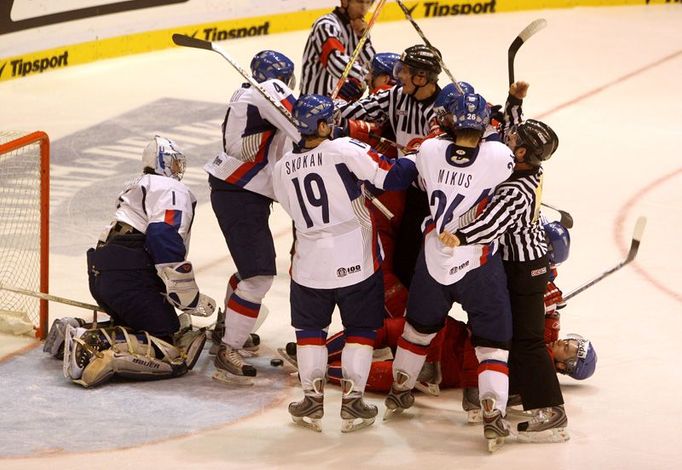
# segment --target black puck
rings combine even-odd
[[[274,358],[270,361],[271,366],[276,367],[284,366],[283,365],[284,363],[282,359]]]

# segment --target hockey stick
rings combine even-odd
[[[625,259],[615,266],[580,286],[564,296],[564,301],[567,301],[573,297],[599,282],[606,277],[612,274],[635,259],[636,257],[646,224],[646,217],[641,216],[637,219],[629,251]]]
[[[399,6],[403,12],[405,17],[412,25],[423,41],[429,48],[436,49],[427,38],[419,26],[413,18],[410,12],[405,5],[401,0],[396,0],[396,2]],[[458,82],[450,71],[447,67],[443,60],[441,55],[441,57],[439,57],[439,61],[443,70],[454,85],[460,94],[465,94]]]
[[[102,312],[107,313],[101,307],[91,304],[81,302],[40,292],[0,284],[0,290],[3,290],[15,293],[38,298],[49,301],[61,303],[93,311],[93,324],[96,329],[97,326],[97,312]]]
[[[181,34],[174,33],[172,37],[173,42],[179,46],[208,50],[216,52],[226,60],[267,100],[290,122],[295,125],[291,114],[280,102],[276,100],[255,80],[229,55],[221,48],[213,42],[207,41]]]
[[[569,229],[573,227],[574,223],[572,216],[568,212],[564,211],[545,203],[541,203],[541,205],[549,208],[555,211],[560,214],[560,224]]]
[[[509,86],[514,82],[514,62],[517,52],[526,41],[535,34],[547,26],[547,21],[544,19],[536,19],[520,32],[510,45],[508,51],[508,64]]]
[[[387,0],[380,0],[372,15],[364,32],[353,52],[350,59],[336,85],[331,95],[332,100],[336,99],[344,83],[345,83],[354,63],[359,55],[362,48],[369,37],[369,33],[376,21],[386,1]]]

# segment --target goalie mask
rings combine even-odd
[[[175,142],[169,139],[156,135],[152,141],[145,147],[142,156],[143,169],[148,172],[162,176],[170,177],[180,181],[184,174],[186,166],[186,158]]]

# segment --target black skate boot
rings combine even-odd
[[[313,430],[317,432],[321,432],[320,421],[324,414],[323,402],[324,402],[324,378],[318,378],[313,381],[313,388],[310,390],[304,390],[304,397],[301,401],[289,403],[288,410],[294,423]]]
[[[277,350],[281,357],[285,360],[291,365],[298,370],[297,361],[297,344],[294,342],[290,342],[286,344],[285,348],[278,348]]]
[[[409,379],[409,375],[402,371],[397,371],[395,379],[390,391],[385,400],[386,411],[383,419],[387,420],[409,408],[414,404],[414,398],[411,389],[406,388],[405,384]]]
[[[229,384],[244,385],[252,385],[254,382],[247,377],[255,377],[257,373],[256,369],[251,365],[244,363],[243,359],[238,351],[223,343],[219,349],[214,362],[216,369],[217,369],[212,378],[216,380]]]
[[[570,437],[566,429],[567,423],[567,418],[563,404],[557,406],[535,410],[533,418],[529,421],[518,423],[517,430],[519,431],[518,436],[520,442],[563,442],[568,441]]]
[[[364,402],[362,393],[358,391],[354,391],[354,384],[352,380],[342,379],[341,384],[343,392],[342,405],[340,413],[342,420],[341,432],[352,432],[369,426],[374,423],[378,410],[376,406]],[[360,419],[358,423],[354,421]]]
[[[472,387],[467,387],[463,389],[462,406],[467,413],[467,424],[475,424],[483,422],[478,391],[478,388]]]

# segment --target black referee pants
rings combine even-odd
[[[511,304],[513,329],[512,344],[509,357],[510,381],[510,394],[520,393],[524,410],[542,408],[560,405],[564,402],[554,365],[544,343],[544,330],[545,322],[544,295],[549,277],[549,264],[546,256],[529,262],[516,262],[504,261]]]

